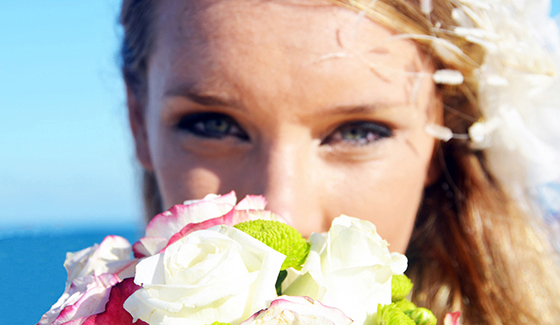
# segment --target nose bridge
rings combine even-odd
[[[310,146],[300,139],[288,140],[285,138],[269,143],[263,151],[262,164],[263,178],[259,181],[262,192],[268,200],[267,209],[283,216],[288,222],[306,235],[310,231],[320,229],[309,229],[311,224],[316,223],[311,220],[318,217],[319,209],[316,198],[312,195],[314,191],[311,171],[313,167],[310,159],[310,150],[314,150]]]
[[[263,191],[267,198],[268,202],[268,209],[283,215],[289,219],[293,218],[298,200],[305,192],[304,180],[306,173],[303,159],[305,155],[300,144],[283,141],[275,141],[267,145],[268,150],[265,150],[264,167]]]

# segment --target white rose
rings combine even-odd
[[[151,324],[210,324],[216,321],[238,324],[258,310],[266,308],[269,302],[276,298],[275,283],[285,256],[243,232],[230,226],[220,225],[209,229],[193,232],[167,247],[164,252],[144,259],[137,265],[135,283],[144,287],[136,291],[124,304],[124,308],[136,319],[140,319]]]
[[[346,316],[343,312],[336,308],[326,306],[317,301],[313,301],[310,297],[288,296],[281,296],[270,304],[269,308],[260,311],[244,322],[240,325],[280,325],[278,324],[291,325],[319,324],[328,325],[348,325],[352,323],[352,320]]]
[[[334,220],[328,234],[312,234],[310,238],[311,250],[299,276],[291,275],[282,293],[293,296],[308,296],[326,305],[339,308],[357,324],[368,323],[375,319],[377,304],[391,304],[391,275],[402,274],[407,266],[407,260],[404,255],[395,253],[391,254],[387,248],[388,244],[377,234],[375,226],[369,222],[345,216],[341,216]]]

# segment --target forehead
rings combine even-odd
[[[362,83],[364,78],[371,82],[370,87],[382,89],[396,83],[401,85],[412,82],[411,74],[431,68],[412,41],[393,38],[393,31],[362,16],[353,11],[322,0],[199,0],[195,1],[165,0],[158,4],[156,19],[156,38],[155,51],[151,59],[160,71],[165,71],[170,84],[183,83],[188,76],[196,76],[196,82],[217,83],[222,87],[246,83],[269,83],[271,78],[284,89],[290,89],[293,80],[315,82],[318,77],[325,81]]]

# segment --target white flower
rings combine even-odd
[[[352,320],[346,316],[343,312],[336,308],[326,306],[317,301],[313,301],[310,297],[288,296],[282,296],[271,303],[270,307],[260,311],[244,322],[240,325],[281,325],[279,324],[290,325],[318,324],[329,325],[347,325],[352,323]]]
[[[312,234],[310,238],[311,250],[299,276],[289,276],[289,281],[283,293],[292,296],[308,296],[326,305],[339,308],[357,324],[370,323],[375,317],[378,304],[391,304],[391,275],[402,274],[407,266],[407,260],[404,255],[396,253],[391,254],[387,248],[388,244],[377,234],[375,226],[369,222],[345,216],[341,216],[333,221],[331,228],[327,234]]]
[[[122,279],[134,276],[134,267],[136,260],[131,259],[132,248],[129,242],[125,238],[118,236],[112,235],[104,238],[101,244],[84,249],[74,253],[68,253],[64,265],[67,271],[68,276],[66,285],[69,286],[74,279],[90,275],[98,275],[106,273],[117,274]]]
[[[144,287],[134,293],[124,304],[125,309],[136,319],[140,319],[151,324],[210,324],[216,321],[238,324],[259,310],[267,307],[269,302],[276,298],[275,283],[285,256],[243,232],[230,226],[220,225],[209,229],[193,232],[167,247],[164,252],[144,259],[137,265],[135,283]]]
[[[222,196],[210,194],[201,200],[185,201],[183,205],[175,205],[170,209],[155,216],[146,227],[146,235],[133,245],[133,249],[136,257],[145,257],[155,255],[179,238],[193,231],[210,228],[219,224],[234,225],[238,223],[254,219],[270,219],[285,222],[282,218],[264,210],[266,199],[262,196],[248,195],[236,204],[236,195],[234,191]]]
[[[48,324],[55,325],[60,325],[72,320],[75,320],[81,317],[99,313],[105,311],[105,306],[109,298],[111,287],[121,281],[117,275],[105,273],[101,275],[89,275],[75,279],[51,309],[43,316],[37,325],[44,325]]]
[[[42,325],[49,324],[61,324],[67,321],[86,315],[103,311],[105,307],[111,287],[125,278],[133,276],[137,259],[131,259],[131,245],[127,240],[119,236],[107,236],[101,243],[74,253],[68,253],[64,265],[68,274],[65,291],[59,299],[48,312],[44,314],[38,324]]]

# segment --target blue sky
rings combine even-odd
[[[138,222],[140,215],[139,183],[136,178],[132,146],[127,124],[122,82],[117,67],[118,34],[117,19],[120,0],[79,1],[75,0],[27,0],[11,1],[5,0],[0,3],[0,228],[53,226],[101,223],[113,224]],[[560,12],[560,0],[553,0],[553,16]]]
[[[54,1],[24,0],[20,1],[2,1],[0,5],[0,130],[0,224],[31,226],[89,222],[135,222],[140,213],[133,166],[133,154],[127,128],[122,84],[117,67],[118,29],[116,25],[119,0],[100,0],[90,1],[60,0]]]

